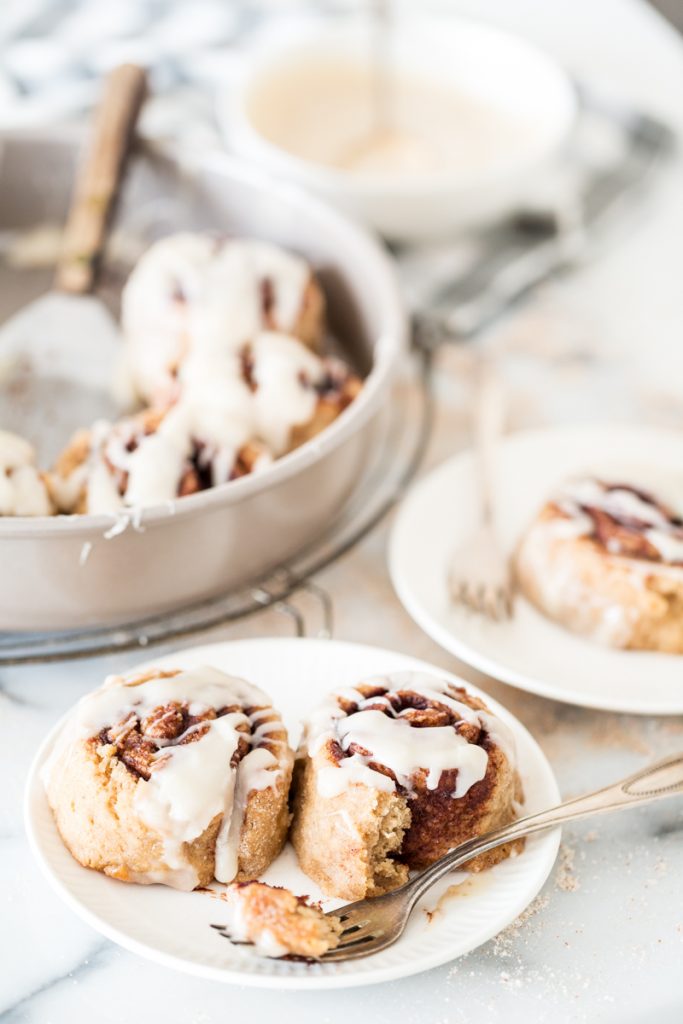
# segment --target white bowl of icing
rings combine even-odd
[[[395,241],[444,236],[474,224],[489,221],[531,198],[545,171],[559,155],[572,130],[576,115],[576,96],[568,77],[550,57],[519,37],[459,17],[419,15],[397,19],[384,51],[389,71],[389,116],[378,133],[374,113],[373,32],[367,21],[349,19],[339,23],[302,22],[258,36],[233,87],[218,96],[218,113],[227,143],[236,152],[313,191]]]

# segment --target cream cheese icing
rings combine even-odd
[[[122,295],[122,323],[127,342],[127,358],[130,372],[137,390],[146,398],[152,397],[169,382],[169,375],[177,365],[193,352],[210,361],[224,354],[232,354],[271,323],[285,334],[293,330],[303,305],[305,291],[310,278],[310,269],[304,260],[270,243],[241,239],[221,241],[204,234],[178,233],[159,240],[141,258],[129,278]],[[264,312],[264,304],[268,309],[268,319]]]
[[[594,478],[582,478],[567,482],[559,493],[557,500],[558,506],[576,521],[577,535],[587,535],[593,531],[591,516],[585,512],[585,508],[594,508],[604,512],[618,522],[636,521],[641,524],[642,534],[658,553],[664,563],[683,563],[683,527],[672,522],[657,505],[647,499],[646,495],[626,487],[608,486]],[[614,553],[619,553],[617,548]]]
[[[260,332],[244,354],[249,358],[252,388],[244,378],[243,354],[220,355],[213,366],[195,353],[189,356],[180,370],[180,397],[162,416],[156,429],[148,435],[134,417],[113,426],[102,421],[93,428],[90,457],[65,480],[57,477],[55,490],[62,508],[72,509],[84,484],[87,488],[87,511],[92,514],[114,514],[124,507],[148,507],[176,499],[181,481],[200,445],[203,462],[210,468],[212,486],[230,481],[241,450],[254,440],[264,452],[252,471],[259,471],[288,450],[294,428],[312,419],[319,397],[316,387],[324,376],[324,362],[294,338],[275,332]],[[119,470],[125,483],[121,494],[111,469]]]
[[[354,744],[368,751],[369,755],[353,752],[335,765],[322,768],[317,775],[318,792],[325,797],[337,796],[355,782],[387,792],[394,792],[397,786],[393,779],[373,768],[370,763],[376,762],[390,769],[401,787],[410,792],[412,776],[421,769],[427,772],[427,789],[436,789],[444,771],[457,770],[453,798],[462,797],[486,775],[489,754],[481,746],[471,743],[451,725],[417,729],[395,709],[385,695],[365,698],[359,690],[347,689],[331,695],[309,718],[306,735],[307,752],[313,757],[328,741],[336,741],[345,752]],[[513,764],[515,758],[514,739],[508,727],[488,712],[477,710],[453,697],[446,681],[421,672],[400,672],[364,681],[369,686],[384,686],[390,691],[410,691],[447,707],[465,722],[474,724],[486,731]],[[338,696],[357,705],[358,711],[347,715],[337,701]],[[387,713],[377,709],[377,704],[385,704]]]

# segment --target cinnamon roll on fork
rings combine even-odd
[[[342,927],[337,917],[323,913],[319,906],[310,902],[306,897],[297,896],[289,890],[257,881],[230,884],[222,896],[228,917],[223,924],[212,926],[234,942],[253,944],[260,955],[271,957],[294,956],[310,958],[318,958],[338,945]]]

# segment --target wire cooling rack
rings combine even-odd
[[[246,586],[190,606],[184,609],[117,626],[55,633],[0,634],[0,665],[44,662],[89,657],[122,651],[183,638],[240,618],[269,607],[274,607],[290,618],[298,636],[306,633],[305,617],[290,599],[297,591],[307,591],[319,604],[322,625],[318,635],[331,635],[333,628],[333,603],[329,594],[312,580],[314,576],[348,551],[373,530],[402,496],[419,467],[430,435],[434,409],[431,350],[425,347],[416,349],[401,383],[401,402],[387,402],[378,427],[380,433],[370,462],[352,497],[326,531],[285,563]]]

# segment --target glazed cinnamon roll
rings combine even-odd
[[[542,509],[521,540],[515,558],[516,573],[522,593],[545,615],[575,632],[617,648],[683,653],[683,518],[657,496],[629,483],[611,482],[589,477],[569,481]]]
[[[342,412],[360,390],[360,381],[336,360],[319,358],[292,337],[265,331],[233,355],[222,359],[218,368],[189,357],[184,367],[179,398],[164,408],[151,408],[113,424],[97,423],[91,430],[78,432],[58,460],[50,477],[50,486],[61,512],[116,513],[125,508],[140,508],[166,503],[260,470],[320,432]]]
[[[319,347],[323,335],[324,296],[308,265],[304,260],[272,244],[248,239],[218,239],[207,234],[179,233],[159,240],[142,256],[130,276],[122,295],[122,324],[126,340],[128,368],[135,389],[142,399],[154,403],[166,400],[178,371],[189,354],[207,360],[233,353],[265,329],[290,334],[311,348]]]
[[[271,464],[274,458],[265,445],[255,439],[245,440],[236,429],[232,436],[225,434],[221,438],[202,431],[199,419],[184,408],[169,407],[165,409],[150,409],[112,424],[102,421],[90,429],[77,432],[48,475],[51,491],[61,513],[116,514],[126,509],[137,509],[169,502],[259,470]]]
[[[287,803],[293,759],[281,719],[262,690],[209,666],[185,671],[152,670],[136,676],[107,678],[103,687],[82,699],[66,722],[47,765],[44,778],[48,800],[64,842],[78,863],[124,881],[164,884],[188,891],[216,879],[223,882],[258,877],[279,853],[285,841],[289,819]]]
[[[256,881],[230,884],[221,896],[224,903],[222,910],[223,925],[213,925],[234,941],[252,943],[259,954],[269,957],[296,956],[316,959],[337,946],[342,928],[338,918],[324,914],[318,905],[312,903],[305,897],[297,896],[287,889],[272,886]]]
[[[462,841],[512,821],[522,794],[515,763],[514,742],[508,728],[493,715],[479,699],[441,679],[417,672],[398,672],[333,694],[309,717],[296,766],[292,840],[302,869],[329,895],[351,900],[378,895],[404,883],[410,869],[425,868]],[[470,870],[481,871],[509,855],[511,847],[503,847],[479,856],[468,865]]]
[[[45,475],[35,467],[36,454],[32,445],[21,437],[6,431],[0,431],[0,516],[43,516],[52,515],[55,510],[48,488]]]

